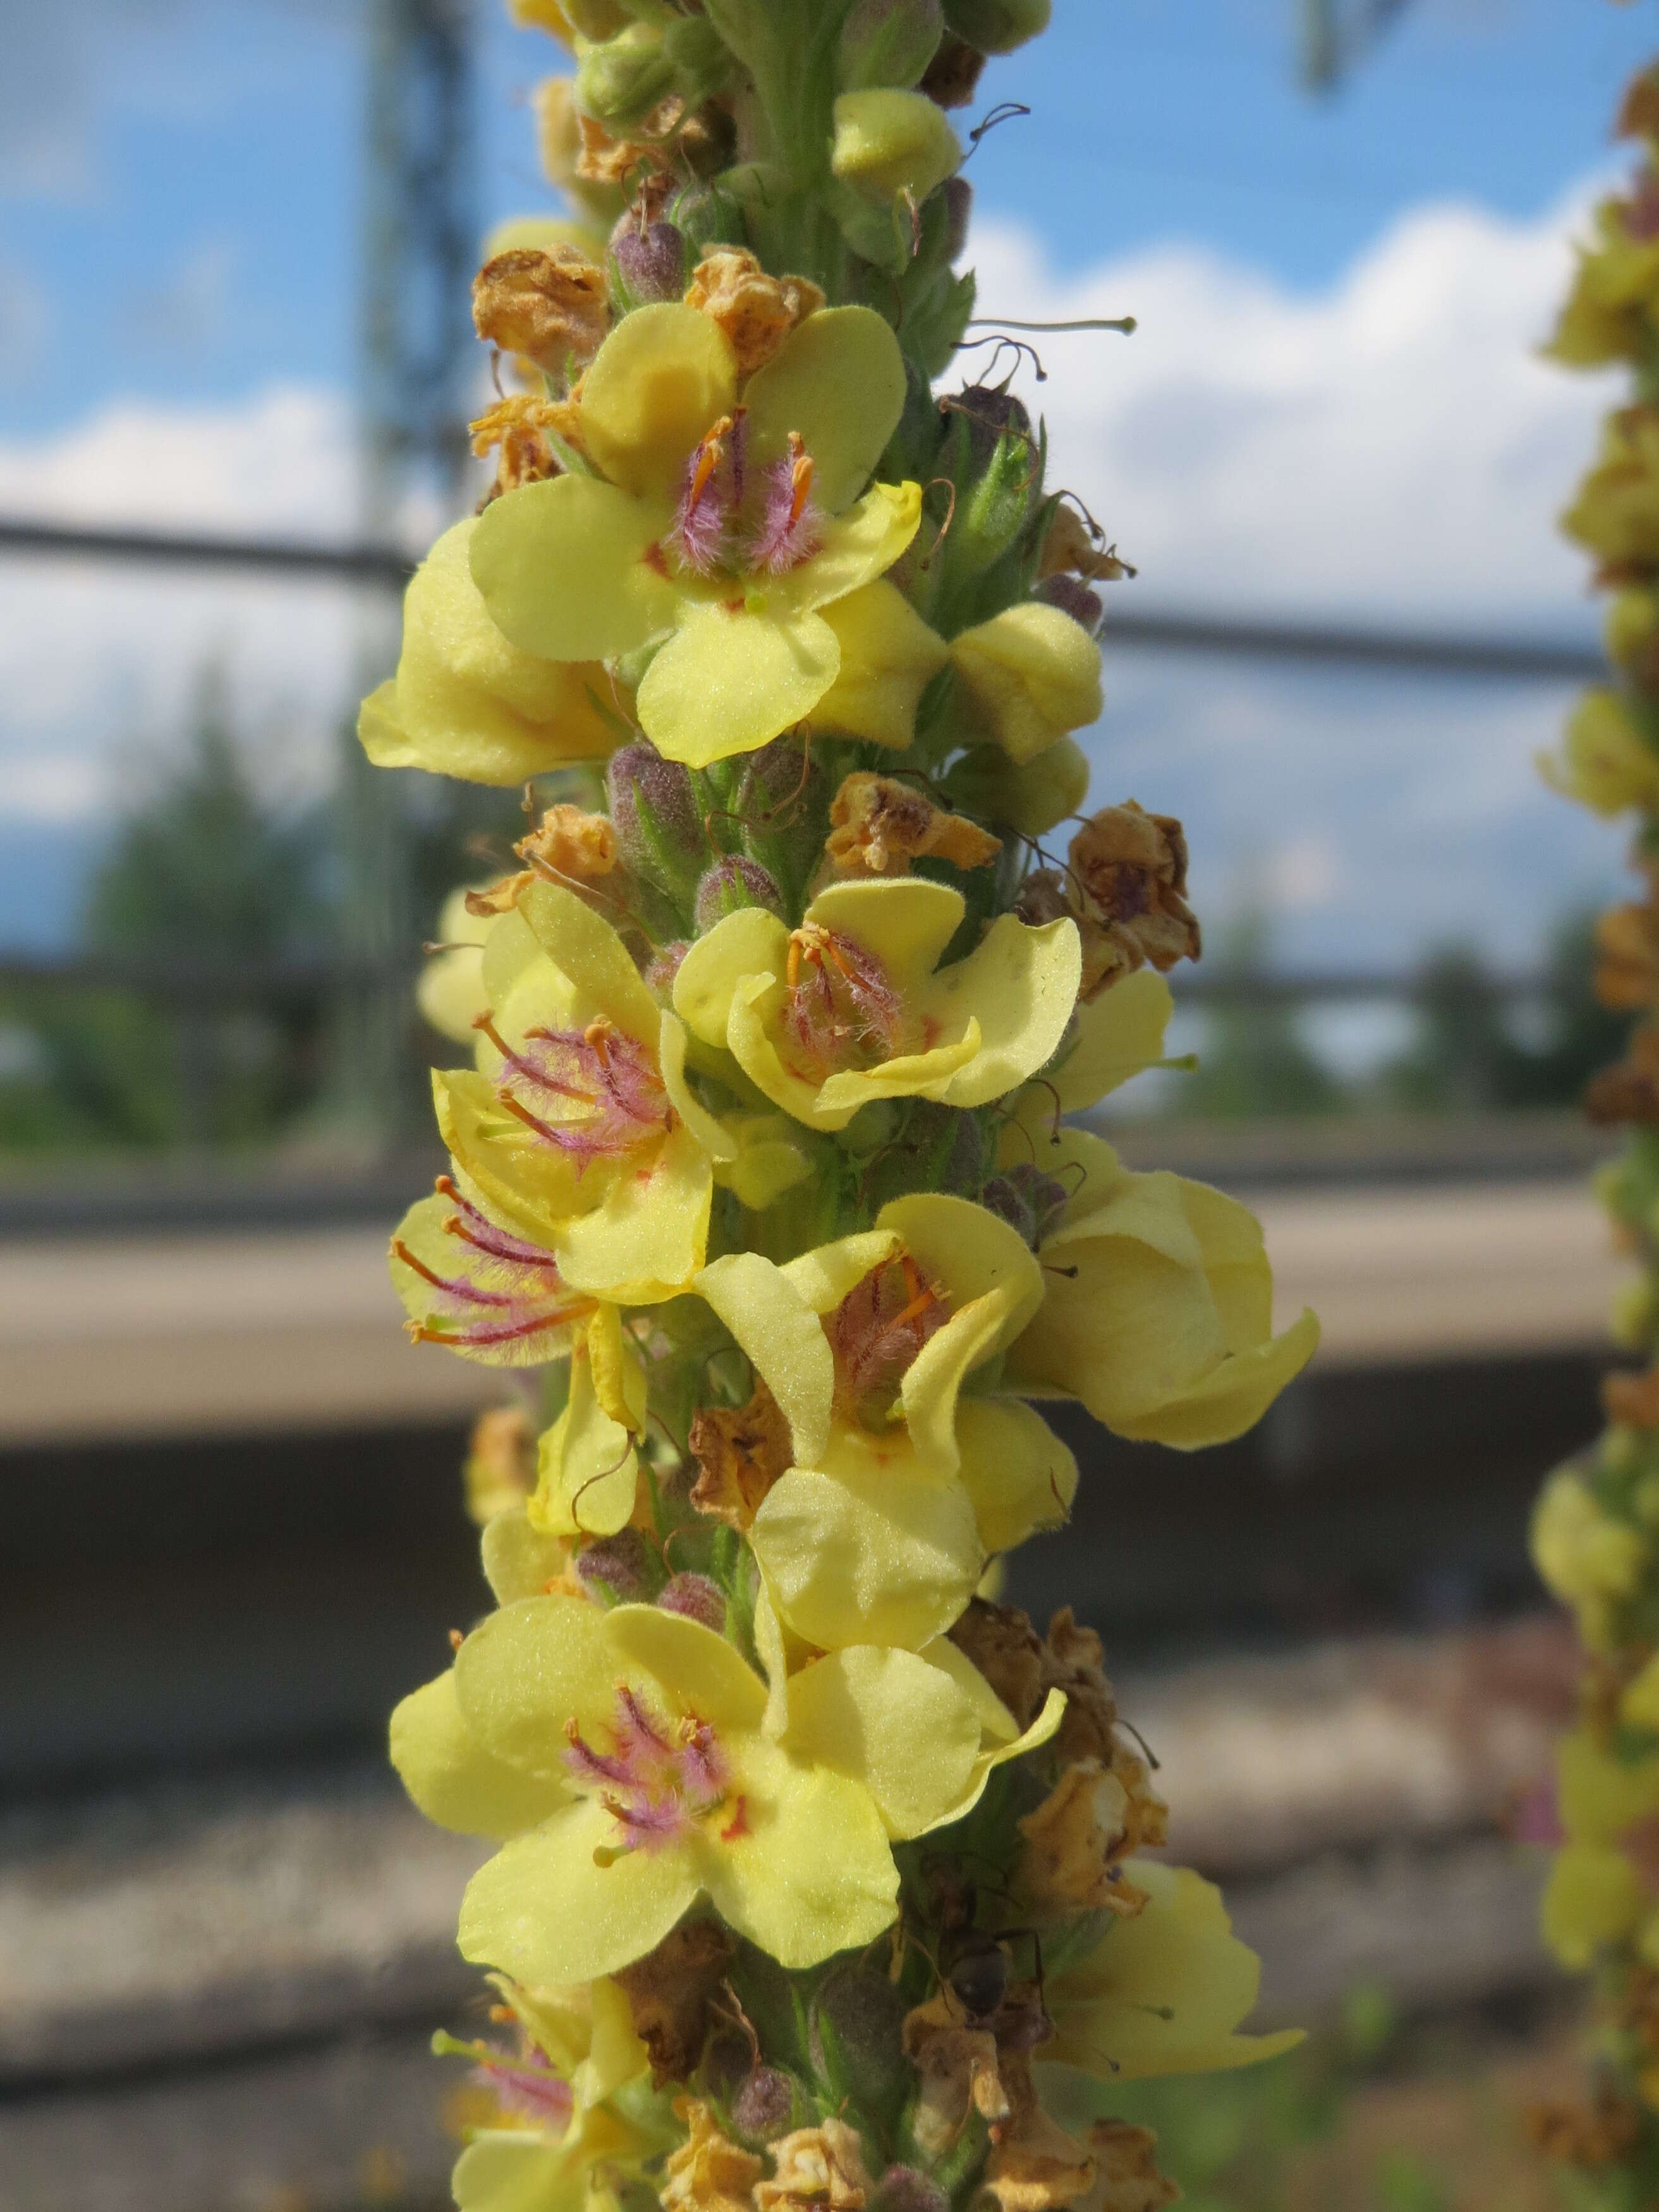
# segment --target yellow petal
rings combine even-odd
[[[728,339],[712,319],[678,302],[647,305],[628,316],[607,337],[582,380],[580,399],[583,445],[611,481],[629,491],[668,498],[678,495],[682,471],[692,450],[719,418],[730,413],[738,398],[736,362]]]
[[[569,1559],[568,1547],[562,1539],[547,1535],[530,1525],[526,1508],[520,1504],[493,1515],[480,1537],[483,1571],[498,1605],[505,1606],[520,1598],[544,1594],[548,1584],[562,1574]]]
[[[1074,1455],[1035,1411],[1018,1399],[1005,1397],[962,1399],[957,1408],[957,1437],[960,1455],[958,1478],[973,1502],[981,1544],[989,1554],[1009,1552],[1036,1533],[1061,1525],[1067,1517],[1076,1492],[1078,1469]]]
[[[1054,2063],[1085,2070],[1097,2083],[1232,2069],[1272,2057],[1300,2039],[1297,2032],[1267,2037],[1239,2036],[1235,2031],[1255,2005],[1261,1962],[1235,1936],[1218,1889],[1189,1870],[1133,1857],[1124,1863],[1124,1875],[1147,1893],[1147,1905],[1133,1918],[1114,1919],[1095,1949],[1052,1980],[1048,2007],[1058,2032],[1043,2048],[1043,2064],[1035,2069],[1047,2106]]]
[[[573,2161],[565,2145],[521,2130],[491,2130],[478,2133],[465,2145],[453,2169],[450,2185],[459,2212],[583,2212],[586,2194],[586,2177],[580,2163]]]
[[[696,1038],[708,1046],[725,1046],[733,993],[745,976],[781,975],[790,938],[786,924],[765,908],[751,906],[726,916],[690,945],[676,975],[673,994],[675,1011]]]
[[[492,1757],[529,1775],[560,1779],[565,1775],[566,1723],[574,1721],[589,1741],[615,1720],[616,1668],[604,1631],[605,1611],[584,1598],[558,1595],[523,1599],[486,1616],[465,1639],[456,1656],[454,1679],[460,1711],[470,1735]],[[550,1973],[532,1979],[562,1980],[582,1978]]]
[[[649,1165],[625,1170],[611,1180],[602,1204],[560,1223],[556,1243],[561,1271],[572,1287],[623,1305],[653,1304],[689,1290],[705,1258],[714,1181],[708,1158],[689,1130],[681,1126],[665,1137]]]
[[[799,1758],[849,1776],[871,1791],[890,1835],[898,1839],[919,1835],[939,1822],[964,1794],[980,1753],[981,1728],[975,1705],[948,1674],[909,1651],[859,1645],[829,1654],[799,1672],[789,1683],[789,1724],[783,1745]]]
[[[825,1650],[868,1642],[916,1649],[951,1625],[973,1594],[984,1565],[970,1502],[957,1483],[893,1470],[890,1464],[878,1462],[836,1475],[792,1468],[770,1490],[752,1525],[750,1540],[781,1619],[800,1636]]]
[[[826,513],[837,514],[860,494],[898,422],[905,398],[905,374],[900,347],[885,319],[868,307],[850,306],[823,309],[799,323],[769,361],[750,380],[744,392],[754,459],[760,466],[785,456],[790,430],[799,433],[814,464],[813,496]]]
[[[585,653],[555,661],[520,650],[498,629],[472,577],[469,556],[477,523],[470,518],[443,533],[422,562],[405,594],[402,647],[397,677],[370,696],[359,720],[360,736],[371,760],[380,766],[420,768],[496,786],[512,786],[569,761],[605,757],[615,747],[617,732],[593,702],[611,700],[611,685],[595,659]]]
[[[1066,1703],[1066,1695],[1056,1688],[1050,1688],[1036,1717],[1024,1731],[1009,1741],[996,1741],[976,1758],[963,1795],[940,1813],[939,1825],[947,1825],[963,1818],[978,1803],[994,1769],[1050,1741],[1062,1723]]]
[[[1612,1844],[1628,1830],[1659,1814],[1659,1757],[1627,1760],[1601,1751],[1588,1735],[1576,1731],[1562,1738],[1556,1748],[1559,1814],[1568,1834],[1575,1842]]]
[[[613,1535],[629,1522],[639,1484],[639,1464],[629,1432],[603,1407],[592,1382],[592,1363],[587,1358],[572,1358],[571,1363],[571,1400],[542,1440],[538,1455],[538,1480],[529,1509],[531,1524],[546,1535]]]
[[[830,627],[810,610],[772,605],[769,592],[765,611],[751,612],[742,600],[684,600],[678,627],[654,658],[638,690],[637,710],[644,732],[665,757],[696,769],[763,745],[810,714],[835,679],[839,665],[839,647]]]
[[[972,953],[936,973],[919,996],[919,1009],[950,1034],[970,1008],[981,1032],[980,1051],[936,1094],[946,1103],[964,1109],[986,1104],[1008,1093],[1043,1066],[1060,1044],[1075,1006],[1081,974],[1080,941],[1075,924],[1066,918],[1034,929],[1010,914],[998,917]]]
[[[914,741],[915,713],[922,693],[949,658],[945,644],[917,615],[902,592],[884,577],[823,606],[821,612],[840,646],[840,670],[835,682],[814,710],[814,726],[903,750]]]
[[[738,1158],[727,1167],[716,1163],[715,1181],[733,1192],[742,1205],[751,1211],[763,1211],[815,1172],[815,1160],[787,1116],[770,1114],[749,1114],[728,1117],[726,1125],[738,1142]]]
[[[525,1124],[499,1109],[492,1086],[484,1077],[464,1071],[433,1072],[433,1090],[439,1133],[446,1148],[491,1206],[532,1237],[552,1248],[555,1243],[554,1225],[570,1216],[584,1202],[573,1167],[565,1154],[535,1135]],[[595,1195],[602,1185],[589,1184]]]
[[[810,1462],[821,1457],[827,1444],[835,1382],[833,1356],[817,1312],[805,1297],[772,1262],[752,1252],[723,1256],[703,1269],[694,1285],[732,1335],[768,1385],[789,1424],[796,1456]]]
[[[647,1425],[647,1383],[644,1365],[632,1335],[623,1329],[620,1311],[614,1305],[600,1305],[588,1323],[585,1347],[596,1401],[611,1420],[641,1436]]]
[[[1608,1844],[1569,1843],[1556,1852],[1541,1905],[1541,1927],[1544,1939],[1560,1963],[1572,1972],[1584,1972],[1593,1964],[1598,1951],[1630,1936],[1642,1916],[1644,1902],[1639,1879],[1626,1855]]]
[[[566,887],[538,880],[525,889],[515,910],[540,946],[581,997],[581,1025],[599,1015],[653,1049],[658,1043],[661,1013],[619,934],[611,924]]]
[[[699,1146],[718,1166],[733,1164],[739,1158],[739,1144],[723,1121],[704,1107],[690,1089],[686,1075],[687,1036],[684,1025],[674,1013],[664,1009],[659,1018],[659,1063],[663,1084],[672,1106]]]
[[[667,629],[677,616],[681,595],[645,555],[672,520],[669,507],[653,506],[595,478],[568,475],[520,487],[493,501],[476,522],[471,544],[471,574],[490,617],[515,647],[552,662],[596,661],[630,653]]]
[[[818,552],[784,576],[758,584],[769,612],[775,616],[799,615],[824,607],[881,577],[903,553],[916,533],[921,514],[921,488],[914,483],[896,485],[876,483],[851,510],[826,526]]]
[[[673,1710],[681,1714],[693,1713],[720,1729],[753,1730],[759,1728],[766,1709],[767,1687],[732,1644],[703,1624],[650,1605],[629,1604],[617,1607],[605,1616],[604,1633],[622,1672],[632,1676],[641,1669],[653,1677]]]
[[[984,1735],[995,1743],[1012,1743],[1020,1734],[1012,1716],[969,1659],[948,1637],[942,1636],[931,1640],[921,1648],[920,1656],[950,1674],[975,1707]]]
[[[1232,1440],[1255,1425],[1282,1390],[1304,1370],[1316,1351],[1321,1336],[1318,1319],[1309,1309],[1282,1334],[1248,1352],[1229,1354],[1221,1365],[1185,1391],[1179,1399],[1153,1413],[1121,1423],[1118,1432],[1133,1440],[1158,1442],[1177,1449],[1192,1450]]]
[[[957,807],[981,819],[998,830],[1008,830],[1036,840],[1082,808],[1091,776],[1088,757],[1072,738],[1061,736],[1026,763],[1016,763],[994,743],[974,747],[951,771],[945,786]]]
[[[927,1274],[943,1285],[957,1312],[982,1299],[994,1303],[999,1323],[990,1345],[993,1352],[1010,1345],[1042,1303],[1045,1288],[1041,1267],[1015,1229],[987,1209],[966,1200],[943,1194],[917,1193],[888,1202],[878,1217],[876,1230],[898,1237]]]
[[[1018,763],[1027,762],[1065,734],[1096,721],[1103,709],[1099,648],[1080,625],[1060,610],[1042,602],[1027,601],[1009,608],[956,636],[950,647],[962,704],[974,732],[1002,746]]]
[[[430,1820],[453,1832],[502,1840],[538,1824],[564,1802],[568,1793],[559,1777],[531,1775],[487,1753],[467,1728],[457,1698],[455,1674],[452,1669],[404,1698],[393,1711],[390,1732],[390,1758],[410,1797]]]
[[[805,921],[851,939],[880,961],[900,990],[912,990],[933,970],[960,926],[966,907],[961,894],[951,887],[918,876],[891,880],[855,881],[834,884],[819,892],[806,910]]]
[[[827,1769],[808,1766],[760,1737],[748,1737],[732,1747],[738,1787],[745,1795],[748,1833],[718,1846],[705,1826],[696,1848],[704,1888],[721,1917],[787,1970],[804,1969],[841,1950],[872,1943],[896,1917],[898,1877],[881,1820],[870,1795],[858,1784]]]
[[[1063,1113],[1077,1112],[1094,1104],[1140,1071],[1158,1065],[1164,1054],[1165,1031],[1173,1011],[1173,998],[1166,981],[1147,965],[1126,976],[1089,1003],[1078,1006],[1076,1039],[1055,1067],[1045,1070],[1044,1086],[1052,1086],[1050,1106]]]
[[[811,1100],[805,1116],[813,1126],[831,1130],[844,1127],[852,1115],[872,1100],[908,1097],[947,1099],[957,1079],[980,1065],[982,1046],[979,1022],[970,1015],[963,1033],[954,1042],[939,1044],[923,1053],[894,1056],[870,1070],[841,1070],[827,1077]]]
[[[462,1903],[459,1938],[462,1955],[477,1964],[495,1966],[531,1985],[585,1981],[616,1972],[655,1947],[694,1902],[699,1885],[686,1848],[672,1845],[659,1851],[630,1850],[598,1865],[594,1852],[609,1853],[617,1843],[617,1823],[599,1802],[584,1798],[570,1802],[536,1830],[512,1840],[473,1877]]]
[[[813,1249],[787,1263],[780,1271],[817,1314],[828,1316],[872,1271],[896,1255],[901,1248],[901,1232],[896,1225],[884,1224],[871,1231],[858,1232]]]

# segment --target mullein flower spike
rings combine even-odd
[[[463,2212],[676,2208],[1140,2212],[1170,2201],[1151,2137],[1114,2113],[1118,2081],[1255,2063],[1296,2039],[1242,2035],[1259,1972],[1209,1884],[1152,1861],[1168,1814],[1110,1697],[1097,1638],[1061,1613],[1045,1636],[985,1594],[999,1559],[1069,1514],[1080,1470],[1030,1401],[1069,1395],[1121,1434],[1188,1449],[1238,1435],[1311,1355],[1311,1316],[1276,1334],[1261,1231],[1235,1202],[1176,1176],[1138,1175],[1065,1120],[1164,1058],[1170,967],[1200,951],[1180,823],[1126,799],[1072,824],[1065,864],[1038,843],[1084,806],[1088,764],[1073,737],[1102,709],[1098,586],[1132,572],[1045,481],[1047,435],[1004,387],[931,395],[971,313],[956,106],[985,63],[1043,27],[1047,0],[514,1],[575,58],[536,100],[542,155],[574,219],[529,218],[494,238],[473,297],[502,394],[471,428],[495,474],[477,514],[442,536],[410,586],[398,671],[363,707],[361,737],[374,761],[532,789],[516,871],[456,894],[420,997],[428,1023],[470,1055],[433,1078],[449,1170],[398,1228],[390,1267],[413,1337],[533,1382],[479,1425],[465,1476],[495,1607],[392,1717],[393,1763],[431,1819],[495,1846],[465,1892],[460,1947],[495,1980],[501,2036],[439,2046],[472,2066],[474,2126],[454,2177]],[[1619,1563],[1568,1505],[1559,1546],[1600,1590]],[[1630,780],[1605,734],[1572,772]]]
[[[1568,720],[1559,755],[1540,763],[1550,783],[1596,814],[1633,820],[1632,863],[1644,880],[1644,897],[1607,914],[1599,927],[1595,994],[1608,1008],[1636,1017],[1625,1059],[1594,1079],[1584,1102],[1592,1120],[1628,1127],[1626,1152],[1599,1180],[1616,1235],[1641,1264],[1613,1314],[1613,1334],[1640,1362],[1603,1384],[1607,1429],[1595,1444],[1548,1480],[1533,1516],[1533,1556],[1543,1582],[1575,1618],[1583,1650],[1579,1723],[1558,1746],[1553,1770],[1516,1812],[1516,1836],[1554,1850],[1541,1911],[1544,1940],[1565,1968],[1594,1976],[1595,2021],[1588,2094],[1540,2105],[1529,2117],[1538,2148],[1572,2168],[1576,2202],[1613,2209],[1659,2201],[1659,959],[1655,958],[1653,858],[1659,833],[1659,657],[1654,650],[1659,565],[1659,71],[1650,69],[1627,91],[1618,125],[1641,149],[1630,189],[1601,203],[1547,352],[1570,368],[1626,367],[1630,399],[1606,419],[1600,451],[1561,525],[1596,562],[1596,582],[1613,593],[1606,629],[1612,680],[1587,692]]]

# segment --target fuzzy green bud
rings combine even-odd
[[[709,1577],[693,1571],[675,1573],[656,1599],[658,1607],[697,1621],[719,1634],[726,1634],[727,1603],[723,1591]]]
[[[750,2142],[764,2143],[775,2140],[795,2124],[795,2086],[788,2075],[763,2063],[754,2067],[732,2101],[732,2117],[738,2134]]]
[[[611,758],[606,773],[607,802],[621,860],[638,879],[659,892],[682,914],[690,912],[709,850],[689,773],[680,763],[667,761],[643,738],[619,749]]]
[[[1051,15],[1051,0],[944,0],[943,13],[950,30],[970,46],[985,54],[1004,54],[1012,51],[1048,28]]]
[[[922,94],[903,90],[872,88],[842,94],[835,101],[831,169],[837,180],[873,202],[885,203],[902,194],[917,202],[923,200],[960,167],[963,154],[956,133],[938,106]]]
[[[921,79],[937,51],[944,32],[940,0],[857,0],[841,31],[837,60],[839,83],[846,91],[880,87],[912,88]]]
[[[686,243],[688,264],[694,264],[712,247],[722,245],[742,245],[747,242],[743,208],[732,192],[715,184],[700,180],[687,185],[677,193],[665,211],[665,219],[681,234]]]
[[[588,1542],[574,1558],[575,1572],[586,1589],[610,1603],[651,1602],[663,1587],[665,1578],[661,1563],[641,1530],[628,1526],[616,1534]]]
[[[728,915],[750,907],[763,907],[784,919],[784,902],[777,884],[768,871],[758,863],[744,856],[726,856],[706,871],[696,890],[693,920],[698,934],[704,934]]]
[[[676,67],[660,28],[636,22],[610,40],[581,46],[576,79],[576,100],[580,110],[609,129],[622,130],[639,123],[676,88]]]
[[[721,839],[759,863],[784,893],[786,904],[796,903],[819,863],[829,829],[828,812],[831,795],[823,770],[798,741],[784,737],[740,758],[723,802],[727,817],[722,826],[730,835]]]

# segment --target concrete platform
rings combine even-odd
[[[357,1227],[225,1234],[15,1238],[0,1245],[0,1449],[85,1440],[326,1431],[458,1420],[502,1395],[499,1375],[404,1340],[385,1269],[386,1232]],[[1276,1304],[1282,1321],[1311,1304],[1324,1322],[1322,1369],[1488,1355],[1592,1350],[1605,1343],[1607,1308],[1624,1270],[1587,1187],[1577,1181],[1263,1193],[1257,1202],[1276,1268]]]

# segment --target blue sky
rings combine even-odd
[[[57,0],[8,26],[9,61],[0,110],[0,437],[42,433],[76,420],[106,394],[222,399],[275,376],[340,381],[351,374],[362,50],[354,9],[319,1]],[[1170,238],[1195,240],[1299,288],[1326,283],[1405,206],[1456,197],[1513,217],[1534,215],[1605,152],[1607,118],[1620,85],[1655,43],[1653,10],[1599,0],[1418,0],[1334,96],[1310,99],[1295,76],[1292,0],[1058,0],[1051,33],[987,72],[987,97],[1024,100],[1035,112],[987,137],[971,168],[982,214],[1017,217],[1043,239],[1062,272]],[[481,0],[480,212],[486,222],[543,199],[519,97],[547,66],[552,49]]]
[[[1552,529],[1610,392],[1540,368],[1533,356],[1562,287],[1589,181],[1609,170],[1608,119],[1623,82],[1659,44],[1659,9],[1597,0],[1417,0],[1338,94],[1310,98],[1296,81],[1293,0],[1057,0],[1051,33],[987,72],[984,97],[1030,104],[974,154],[983,301],[1007,314],[1139,314],[1135,338],[1045,340],[1042,391],[1060,480],[1084,493],[1143,571],[1133,592],[1148,602],[1588,636],[1583,565]],[[352,0],[11,0],[0,90],[0,508],[301,534],[351,528],[351,413],[362,96],[361,17]],[[1273,906],[1286,957],[1398,963],[1455,930],[1510,962],[1528,957],[1552,911],[1618,882],[1621,838],[1546,794],[1530,763],[1559,723],[1556,693],[1362,682],[1136,657],[1107,643],[1108,715],[1088,741],[1103,797],[1130,796],[1189,817],[1206,921],[1249,894]],[[222,665],[273,790],[325,789],[361,667],[349,609],[283,586],[36,570],[0,565],[0,943],[62,939],[111,800],[177,738],[203,665]],[[481,0],[479,225],[545,204],[523,100],[557,51]]]

